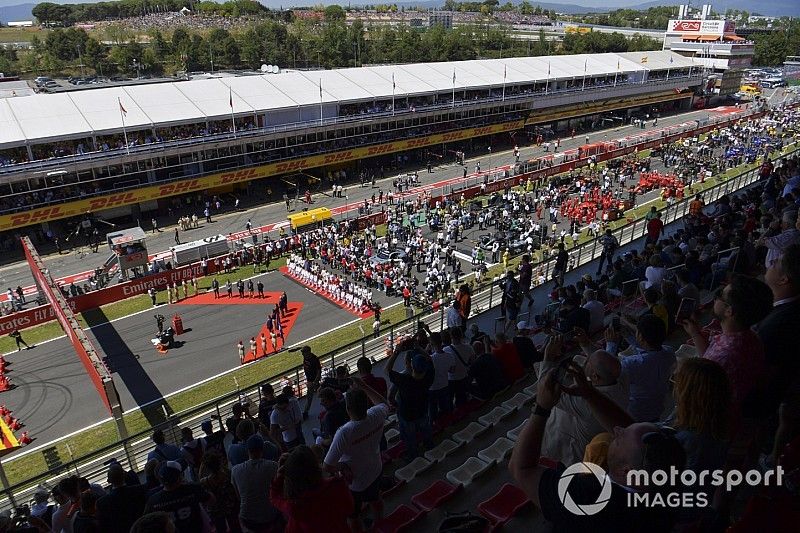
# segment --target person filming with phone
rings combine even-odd
[[[603,427],[593,415],[591,407],[582,396],[561,395],[547,422],[545,431],[549,438],[543,443],[542,456],[559,458],[566,465],[582,461],[586,447],[594,436],[604,431]],[[617,358],[604,350],[597,350],[588,355],[584,367],[584,372],[587,378],[597,390],[612,400],[623,409],[627,409],[628,399],[628,385],[621,375],[621,364]],[[544,349],[544,360],[539,369],[538,376],[540,380],[552,369],[561,384],[566,386],[571,384],[572,379],[567,372],[568,366],[574,359],[570,356],[561,357],[564,340],[562,335],[552,335],[548,340]],[[575,331],[575,339],[585,340],[586,334],[583,330]]]

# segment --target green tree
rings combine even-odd
[[[346,19],[346,14],[344,10],[341,6],[333,4],[325,7],[324,12],[324,19],[326,22],[343,21]]]

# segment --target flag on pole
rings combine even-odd
[[[320,98],[322,101],[323,96],[322,81],[320,77],[319,86],[319,90]]]
[[[551,72],[551,65],[549,61],[548,63],[548,69],[547,73],[548,77],[550,76]]]
[[[620,68],[620,62],[618,59],[617,65],[617,69],[619,72]]]
[[[127,112],[121,102],[121,98],[118,97],[119,108],[122,115],[125,116],[127,115]]]
[[[585,59],[584,69],[584,73],[588,72],[587,71],[588,63],[588,59],[589,58]]]
[[[395,80],[395,76],[393,72],[392,74],[392,85],[393,91],[394,91],[396,87]]]
[[[125,143],[126,153],[130,154],[128,141],[126,129],[125,124],[125,116],[127,115],[127,111],[124,107],[121,102],[121,98],[118,96],[118,101],[120,113],[123,135]]]
[[[504,80],[506,80],[507,76],[507,66],[504,65]]]
[[[674,61],[674,59],[671,55],[670,57],[670,60],[669,61],[671,65]]]
[[[231,109],[233,109],[232,90],[233,89],[229,87],[229,105]]]

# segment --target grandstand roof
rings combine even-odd
[[[269,75],[215,78],[169,83],[110,87],[71,92],[0,99],[0,148],[84,137],[122,132],[123,120],[120,103],[125,110],[124,125],[128,129],[194,123],[230,117],[232,100],[234,115],[245,116],[276,110],[320,104],[320,92],[323,103],[371,101],[392,96],[421,95],[453,90],[488,88],[550,80],[569,79],[606,74],[685,68],[694,64],[692,60],[670,51],[640,52],[534,57],[378,66],[316,71],[295,71]]]

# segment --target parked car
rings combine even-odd
[[[380,249],[373,255],[369,259],[371,265],[375,266],[378,265],[383,265],[389,263],[396,264],[406,259],[407,255],[405,251],[397,249],[392,251],[385,249]]]

